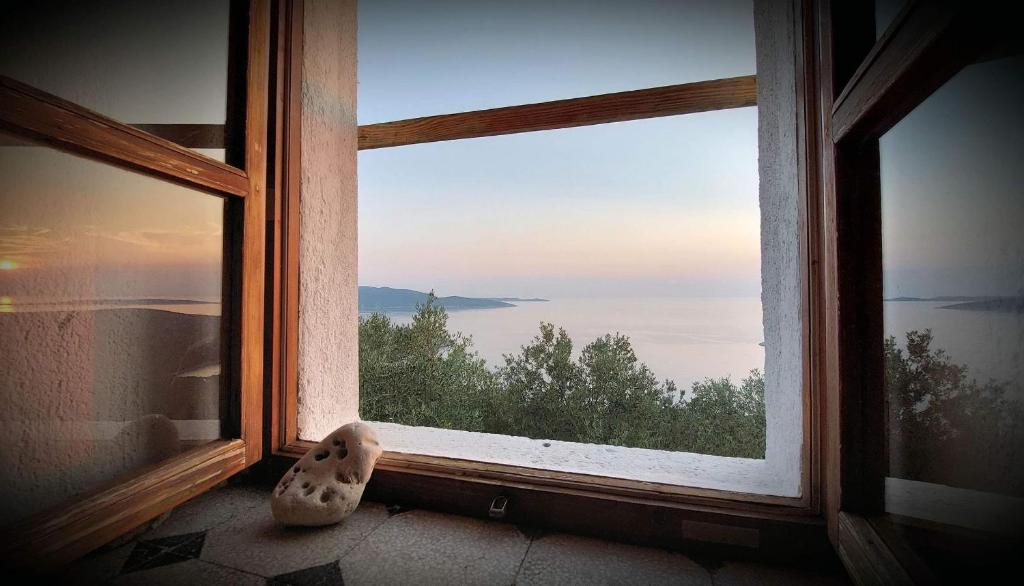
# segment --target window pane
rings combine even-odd
[[[221,381],[222,331],[223,199],[4,136],[0,148],[0,379],[0,442],[5,446],[0,461],[6,480],[0,490],[0,526],[47,508],[127,474],[221,436],[224,390]]]
[[[887,508],[904,516],[987,531],[1020,531],[1024,524],[1024,354],[1024,168],[1024,109],[1019,98],[1024,90],[1024,58],[1017,56],[970,65],[936,92],[881,139],[881,163],[887,388],[889,404],[889,478],[887,482]]]
[[[906,0],[875,0],[875,35],[876,39],[880,38],[889,28],[906,4]]]
[[[363,124],[537,102],[755,74],[753,11],[752,0],[582,0],[494,2],[390,0],[376,0],[359,5],[359,122]]]
[[[157,0],[118,0],[99,2],[41,1],[6,3],[0,23],[0,73],[125,123],[134,125],[179,124],[218,125],[207,132],[222,133],[228,117],[229,0],[195,0],[179,1]],[[222,161],[226,158],[222,144],[205,144],[203,153]]]
[[[633,122],[360,152],[360,207],[361,415],[364,419],[564,441],[763,458],[765,446],[760,250],[756,109],[749,108]],[[416,310],[431,290],[438,295],[435,311]]]

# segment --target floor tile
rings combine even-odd
[[[243,486],[228,486],[209,491],[174,509],[165,521],[141,536],[142,539],[151,539],[168,536],[203,531],[219,526],[230,521],[237,516],[260,506],[269,506],[270,490]]]
[[[267,582],[261,577],[193,559],[184,562],[121,575],[110,584],[118,586],[127,586],[131,585],[148,586],[199,584],[206,586],[262,586]]]
[[[122,574],[178,563],[198,558],[204,545],[205,531],[167,537],[151,540],[143,540],[136,543],[130,555],[121,569]]]
[[[551,534],[533,541],[515,582],[518,585],[563,584],[596,585],[611,584],[619,585],[636,584],[712,585],[710,573],[684,555],[653,548],[644,548],[561,534]]]
[[[341,568],[346,586],[368,584],[406,584],[427,585],[450,584],[468,585],[477,584],[511,584],[530,542],[512,525],[415,510],[394,516],[341,560]]]
[[[816,571],[812,569],[759,564],[746,562],[726,562],[723,567],[714,572],[713,577],[715,586],[779,586],[787,585],[802,586],[843,586],[851,583],[839,567],[834,572]]]
[[[341,571],[337,561],[273,577],[268,580],[268,586],[332,586],[344,584]]]
[[[305,569],[338,560],[388,518],[384,506],[374,503],[362,503],[352,515],[337,525],[322,527],[286,527],[279,524],[272,518],[268,490],[265,506],[257,507],[221,526],[207,532],[206,543],[200,559],[268,577]]]

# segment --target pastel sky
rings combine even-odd
[[[224,206],[221,198],[27,143],[17,146],[9,135],[0,138],[0,297],[43,298],[214,297],[220,295]],[[0,73],[127,123],[223,123],[226,119],[229,0],[110,0],[98,3],[40,0],[6,7],[0,22]],[[224,150],[206,150],[202,153],[223,161]]]
[[[1024,295],[1024,108],[1019,96],[1024,95],[1024,56],[1014,55],[967,66],[880,139],[885,296],[998,295]]]
[[[590,127],[368,151],[360,154],[360,283],[436,290],[442,294],[522,296],[746,296],[760,293],[756,107]],[[377,0],[359,3],[359,120],[366,123],[581,96],[755,73],[752,7],[747,1],[443,1]],[[1024,58],[1015,55],[971,66],[937,92],[881,140],[886,295],[1009,295],[1024,292],[1024,111],[1016,98],[1024,93]],[[222,208],[220,199],[38,147],[0,146],[0,266],[81,266],[119,272],[122,281],[151,294],[210,295],[218,291]],[[170,1],[141,4],[125,0],[103,5],[118,18],[102,18],[98,8],[51,11],[43,0],[10,13],[0,24],[0,71],[127,122],[222,122],[225,115],[227,2],[194,2],[187,11]],[[61,30],[62,43],[40,43],[46,30]]]
[[[592,127],[360,152],[360,283],[438,290],[442,294],[573,296],[639,295],[710,296],[757,295],[760,289],[756,108],[743,109]],[[363,124],[755,73],[752,2],[601,1],[431,2],[384,0],[360,3],[359,120]],[[1024,91],[1024,62],[1019,55],[969,66],[882,139],[883,236],[886,296],[1012,295],[1024,292],[1024,146],[1024,110],[1017,99]],[[902,3],[885,1],[878,4],[879,30],[891,22]]]
[[[212,298],[219,295],[222,266],[224,202],[221,198],[39,146],[0,146],[0,177],[4,177],[0,195],[0,263],[0,296],[71,299],[154,297]],[[12,139],[0,133],[0,141],[10,143]]]
[[[735,110],[588,127],[360,152],[360,282],[465,295],[574,296],[635,295],[710,296],[758,295],[760,288],[759,214],[757,196],[757,108]],[[385,0],[359,4],[359,119],[361,124],[667,85],[755,73],[752,2],[643,1],[402,2]]]

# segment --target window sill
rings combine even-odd
[[[371,422],[381,437],[382,445],[401,459],[407,456],[423,456],[461,460],[482,465],[493,464],[550,473],[598,477],[614,483],[618,481],[647,485],[659,485],[664,492],[685,488],[791,498],[800,498],[799,478],[787,478],[767,460],[740,458],[550,440],[542,440],[485,433],[409,426],[391,423]]]

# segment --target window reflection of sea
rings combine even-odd
[[[892,301],[884,303],[885,321],[885,333],[896,337],[901,348],[905,348],[905,333],[909,331],[931,329],[933,337],[932,350],[943,349],[953,362],[968,367],[968,377],[983,382],[993,379],[1006,385],[1011,396],[1024,401],[1024,313],[990,311],[942,309],[951,302]]]
[[[15,297],[4,297],[0,302],[4,313],[30,313],[60,311],[83,311],[107,309],[152,309],[194,315],[217,316],[221,315],[221,305],[219,300],[207,298],[179,299],[155,299],[151,298],[139,299],[60,300],[52,299]]]

